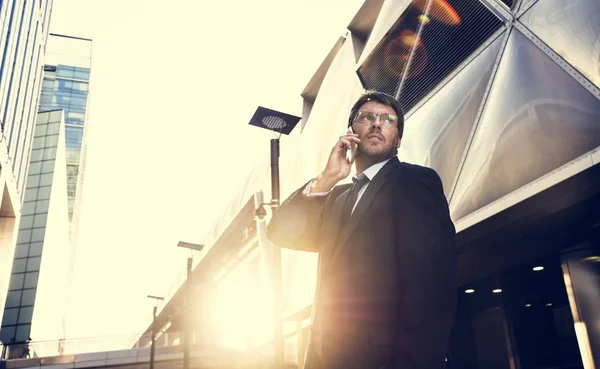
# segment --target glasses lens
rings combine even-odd
[[[363,111],[359,112],[357,120],[359,122],[365,123],[369,122],[370,123],[376,120],[376,116],[374,113],[368,112],[361,112]]]
[[[396,115],[392,114],[385,114],[385,113],[380,115],[381,120],[386,123],[393,124],[394,124],[398,121],[398,117]]]

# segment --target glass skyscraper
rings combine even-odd
[[[44,347],[48,352],[36,352],[37,356],[60,353],[59,340],[65,337],[65,321],[69,297],[68,293],[77,243],[73,238],[77,227],[74,218],[80,161],[89,88],[91,56],[91,40],[67,36],[50,34],[47,43],[47,50],[44,66],[39,69],[43,74],[34,142],[30,157],[30,165],[22,212],[23,218],[20,227],[0,333],[0,341],[9,346],[8,356],[12,358],[19,357],[30,338],[35,341],[56,341],[57,345]]]
[[[91,40],[81,38],[51,34],[48,41],[48,49],[39,108],[39,112],[61,109],[65,112],[65,129],[67,172],[67,186],[69,206],[69,219],[72,220],[74,212],[84,128],[88,98],[91,61]]]
[[[0,124],[1,131],[0,140],[0,189],[3,193],[0,197],[0,311],[4,310],[15,250],[16,235],[19,224],[27,174],[30,161],[30,155],[42,78],[44,57],[53,0],[5,0],[0,2]]]
[[[68,282],[68,269],[70,252],[67,203],[63,110],[55,110],[38,114],[24,199],[16,249],[12,268],[8,294],[0,331],[0,340],[6,345],[10,346],[9,357],[20,357],[25,343],[30,337],[35,340],[57,340],[64,335],[64,325],[63,314],[66,303],[66,291],[64,287]]]

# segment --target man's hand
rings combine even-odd
[[[350,173],[352,164],[347,158],[346,152],[352,149],[353,144],[357,145],[361,142],[357,134],[349,132],[345,135],[340,137],[338,141],[331,151],[326,167],[323,172],[316,177],[311,186],[311,192],[328,192],[341,180],[345,179]]]

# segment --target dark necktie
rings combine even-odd
[[[352,178],[354,184],[350,189],[348,198],[344,208],[342,219],[342,224],[345,224],[351,216],[353,208],[357,201],[360,190],[369,182],[369,178],[362,172],[357,178]]]

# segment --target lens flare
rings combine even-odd
[[[429,10],[429,16],[434,19],[448,25],[456,26],[461,23],[461,18],[454,8],[445,0],[432,0],[431,6]],[[423,13],[425,13],[427,6],[428,0],[412,0],[413,5],[419,9]]]
[[[418,17],[419,22],[423,24],[424,25],[428,25],[426,24],[430,23],[430,19],[427,15],[423,14]]]
[[[427,53],[422,41],[414,31],[406,30],[402,30],[398,36],[390,40],[386,46],[384,56],[384,64],[388,72],[397,77],[404,76],[404,71],[408,64],[412,49],[414,44],[414,49],[413,59],[410,63],[409,69],[406,78],[413,78],[421,74],[426,68],[428,60]]]

